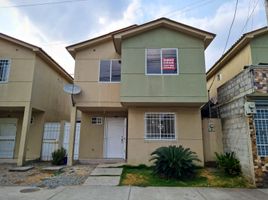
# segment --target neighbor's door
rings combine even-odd
[[[0,158],[13,158],[14,154],[15,142],[16,135],[16,131],[17,119],[13,118],[4,118],[0,119]]]
[[[52,160],[52,152],[53,152],[58,149],[59,145],[60,127],[60,123],[54,122],[50,122],[52,123],[45,123],[44,128],[43,139],[42,148],[42,152],[41,159],[45,161]]]
[[[106,118],[106,122],[105,120],[106,125],[105,132],[106,154],[106,158],[120,158],[125,159],[126,139],[126,119],[124,118]]]
[[[75,141],[74,150],[74,160],[78,160],[79,158],[79,149],[80,135],[80,131],[81,123],[79,122],[77,122],[76,125]],[[70,123],[69,122],[65,122],[64,127],[64,131],[63,146],[66,150],[68,154],[69,144],[70,127]]]

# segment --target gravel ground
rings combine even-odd
[[[83,183],[87,178],[91,172],[96,166],[94,165],[78,165],[71,167],[66,167],[60,172],[45,172],[40,169],[51,165],[47,163],[37,163],[32,165],[34,165],[34,169],[30,170],[26,172],[9,172],[8,170],[17,165],[7,164],[0,164],[0,186],[33,186],[51,188],[55,188],[59,186],[74,185],[78,185]]]

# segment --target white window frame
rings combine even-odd
[[[98,82],[101,83],[119,83],[122,81],[112,81],[112,61],[119,61],[122,59],[102,59],[100,60],[99,61],[99,73]],[[101,67],[101,61],[110,61],[110,80],[108,81],[100,81],[100,77],[101,73],[100,75]],[[121,62],[120,64],[120,70],[121,68]],[[120,80],[121,78],[121,72],[120,74]]]
[[[5,83],[7,83],[9,81],[9,77],[11,64],[11,60],[9,59],[4,58],[0,58],[0,60],[7,60],[8,62],[8,67],[6,71],[6,79],[7,80],[3,81],[0,80],[0,84]]]
[[[91,124],[94,125],[102,125],[103,123],[103,117],[98,117],[95,116],[91,117]],[[95,123],[93,123],[93,119],[95,118]]]
[[[176,141],[177,139],[176,121],[176,113],[172,112],[145,112],[144,117],[144,140],[151,141]],[[160,138],[147,138],[147,115],[149,115],[150,114],[170,114],[174,115],[174,138],[161,138],[161,131],[160,134]]]
[[[179,63],[178,52],[178,48],[146,48],[145,51],[145,74],[149,76],[151,75],[154,76],[164,76],[162,75],[167,76],[165,75],[170,76],[179,75]],[[164,74],[163,72],[162,61],[162,51],[164,50],[176,50],[176,56],[177,60],[176,58],[177,66],[177,73],[168,74]],[[159,73],[147,73],[147,53],[148,49],[160,49],[160,57],[161,69],[161,73],[157,74]]]

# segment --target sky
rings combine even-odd
[[[238,0],[236,16],[230,34],[229,40],[227,40],[228,34],[235,11],[236,0],[191,0],[187,1],[183,0],[0,0],[0,32],[38,46],[44,50],[58,62],[65,70],[71,74],[74,72],[74,60],[64,47],[86,40],[134,24],[141,24],[161,17],[165,17],[213,33],[217,35],[205,52],[206,70],[210,68],[234,42],[240,38],[244,33],[267,25],[264,4],[264,0]],[[227,42],[227,48],[224,47]]]

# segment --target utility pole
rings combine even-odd
[[[265,5],[266,18],[267,22],[266,20],[268,26],[268,0],[264,0],[265,2],[264,1]]]

